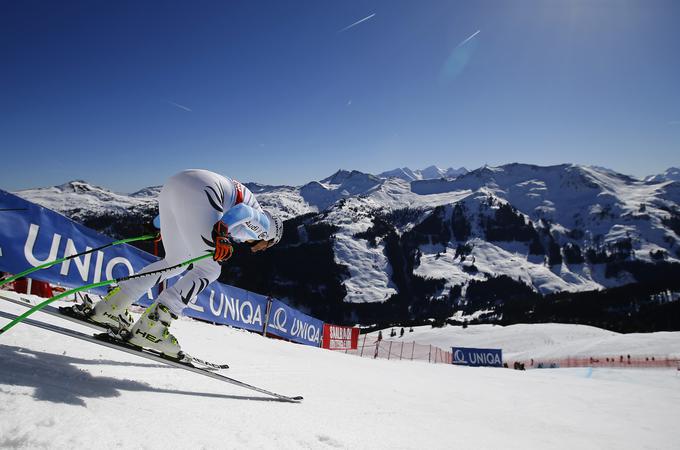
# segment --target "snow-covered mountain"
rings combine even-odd
[[[281,185],[277,186],[263,185],[256,183],[244,183],[255,195],[261,205],[266,208],[277,212],[283,220],[288,220],[292,218],[312,212],[317,212],[318,208],[306,201],[302,196],[299,188]]]
[[[160,186],[146,188],[129,195],[113,192],[82,180],[74,180],[58,186],[23,190],[16,193],[20,197],[60,213],[84,225],[113,237],[135,236],[145,234],[154,230],[150,222],[157,213],[157,197],[160,190]],[[146,250],[150,249],[142,245]]]
[[[391,172],[403,171],[411,175],[404,177],[391,175],[387,172],[377,176],[354,170],[340,170],[325,179],[310,182],[300,187],[281,185],[267,185],[249,182],[244,184],[257,196],[259,202],[266,207],[278,211],[285,220],[312,212],[320,212],[342,199],[367,193],[382,185],[386,178],[395,177],[410,181],[434,178],[453,178],[468,172],[465,168],[441,170],[434,165],[422,170],[398,169]],[[80,180],[74,180],[58,186],[28,189],[17,192],[21,197],[80,221],[85,217],[107,214],[121,214],[144,211],[156,208],[156,199],[163,186],[152,186],[141,189],[131,194],[116,193],[99,186]]]
[[[317,208],[317,210],[322,210],[334,204],[341,199],[364,194],[374,189],[382,184],[383,180],[375,176],[357,171],[351,171],[339,170],[338,172],[320,181],[311,182],[305,185],[300,188],[300,194],[307,203]]]
[[[408,180],[398,176],[376,176],[356,171],[341,170],[324,179],[297,187],[248,184],[264,207],[278,211],[286,220],[283,243],[256,259],[246,254],[237,256],[223,274],[225,281],[259,292],[270,291],[318,315],[328,314],[349,317],[379,316],[380,306],[408,317],[430,317],[444,315],[461,308],[468,310],[494,310],[515,298],[528,299],[557,293],[599,290],[636,283],[657,283],[660,289],[677,274],[680,261],[680,181],[643,181],[603,168],[566,164],[546,167],[523,164],[512,164],[496,167],[486,166],[458,176]],[[132,233],[110,225],[146,220],[154,214],[156,188],[149,188],[130,195],[118,194],[78,181],[56,187],[22,191],[17,194],[108,233]],[[252,274],[265,266],[271,275],[263,280]],[[424,171],[399,170],[422,178]],[[120,221],[126,215],[133,219]]]
[[[159,194],[163,186],[152,186],[150,187],[144,188],[131,194],[130,193],[130,197],[137,198],[156,198]]]
[[[411,253],[401,265],[411,266],[413,274],[427,280],[441,280],[439,288],[429,294],[436,297],[448,294],[457,285],[464,295],[469,284],[505,275],[543,294],[562,291],[579,291],[618,286],[636,280],[630,273],[613,267],[616,263],[669,261],[678,262],[678,207],[680,197],[673,183],[648,184],[608,170],[572,165],[546,167],[512,164],[496,168],[484,167],[452,180],[446,179],[415,181],[408,185],[394,178],[363,196],[350,198],[329,208],[326,220],[340,228],[335,238],[335,252],[338,262],[349,267],[350,277],[343,282],[348,289],[346,301],[383,301],[400,289],[395,285],[386,238],[393,232],[399,248]],[[366,268],[357,261],[371,261]]]
[[[142,210],[154,207],[160,187],[149,187],[136,192],[130,195],[111,192],[105,188],[90,184],[82,180],[74,180],[58,186],[24,190],[16,193],[21,197],[68,216],[76,220],[81,220],[86,215],[118,213],[123,214],[133,211]]]
[[[661,174],[651,175],[645,178],[645,181],[651,183],[657,183],[669,181],[680,181],[680,168],[672,167]]]
[[[378,175],[378,177],[385,178],[399,178],[406,181],[412,181],[430,179],[451,178],[455,178],[468,172],[466,168],[462,167],[457,169],[453,168],[443,169],[433,165],[421,170],[412,170],[407,167],[399,168],[384,172]]]

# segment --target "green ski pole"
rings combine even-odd
[[[132,279],[149,276],[168,271],[173,270],[180,267],[189,265],[193,263],[214,255],[212,251],[206,254],[163,269],[128,276],[99,282],[90,284],[69,290],[63,293],[48,299],[30,309],[0,329],[0,336],[29,316],[51,303],[74,293],[86,290],[121,282]]]
[[[145,235],[141,236],[114,241],[108,244],[73,255],[45,263],[40,265],[26,270],[20,273],[7,278],[0,281],[0,286],[2,286],[17,279],[39,270],[50,267],[65,261],[71,259],[91,253],[113,246],[125,243],[145,240],[154,239],[158,235]]]

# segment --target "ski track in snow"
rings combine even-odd
[[[676,423],[680,413],[680,376],[673,370],[568,369],[519,371],[428,364],[424,362],[374,360],[268,339],[244,331],[183,319],[173,324],[173,331],[186,350],[206,359],[230,363],[229,376],[286,394],[306,396],[301,404],[280,403],[252,392],[119,352],[20,324],[0,338],[0,448],[245,448],[318,449],[333,448],[364,449],[458,448],[665,449],[676,448],[680,433]],[[466,344],[502,345],[518,352],[572,343],[578,347],[608,339],[630,339],[626,345],[655,341],[660,350],[677,352],[679,334],[621,335],[590,327],[548,324],[510,327],[448,327],[435,331],[423,326],[406,335],[426,344],[428,338],[445,347],[462,340],[446,334],[467,333]],[[89,328],[37,313],[32,318],[88,332]],[[22,307],[2,302],[0,308],[15,314],[24,311]]]

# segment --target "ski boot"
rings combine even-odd
[[[169,331],[169,326],[173,319],[179,318],[164,305],[159,303],[155,303],[148,307],[136,323],[135,322],[126,341],[136,346],[151,349],[171,358],[178,359],[182,359],[183,355],[181,348],[177,340]]]
[[[127,296],[123,295],[119,287],[110,291],[103,299],[93,306],[93,303],[89,296],[85,296],[83,304],[79,305],[73,307],[73,311],[82,315],[84,319],[97,323],[114,331],[119,334],[124,334],[129,333],[132,324],[134,320],[128,310],[128,308],[132,303]]]

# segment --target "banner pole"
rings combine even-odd
[[[265,317],[262,334],[265,337],[267,337],[267,331],[269,319],[270,317],[271,309],[273,302],[272,297],[268,295]]]

